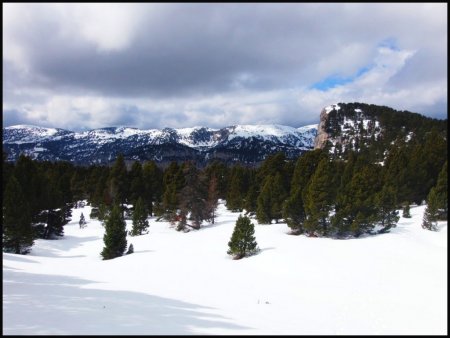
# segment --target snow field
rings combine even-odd
[[[440,232],[425,231],[420,226],[425,206],[411,207],[412,219],[401,218],[397,227],[387,234],[347,240],[338,240],[287,235],[289,228],[284,224],[258,225],[254,219],[255,236],[261,251],[258,255],[234,261],[226,253],[238,213],[231,213],[220,203],[216,223],[188,233],[177,232],[166,222],[157,222],[151,217],[149,234],[127,238],[128,244],[133,243],[135,253],[107,261],[101,261],[104,229],[99,221],[89,219],[90,206],[73,210],[72,221],[66,226],[64,239],[51,241],[37,240],[30,255],[22,256],[3,253],[3,334],[301,334],[447,334],[447,222],[440,222]],[[79,229],[78,222],[82,211],[88,223],[86,229]],[[131,221],[127,221],[127,227],[131,230]]]

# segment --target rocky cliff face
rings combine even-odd
[[[322,109],[320,113],[320,119],[319,124],[317,128],[317,134],[315,139],[314,140],[314,149],[323,149],[329,137],[328,133],[326,131],[326,127],[330,111],[334,110],[338,110],[340,109],[339,105],[335,104],[330,105],[332,106],[328,106]]]

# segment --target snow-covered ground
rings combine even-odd
[[[153,334],[370,334],[409,334],[416,335],[447,334],[447,222],[440,222],[440,232],[429,232],[420,227],[425,206],[411,208],[412,219],[401,218],[397,227],[387,234],[357,239],[339,240],[287,235],[289,229],[285,224],[257,225],[255,236],[261,251],[258,255],[236,261],[225,254],[238,214],[229,212],[220,204],[217,223],[189,233],[178,233],[165,222],[157,222],[152,217],[149,234],[126,239],[134,245],[134,254],[106,261],[101,260],[104,230],[99,221],[89,219],[90,207],[73,210],[73,221],[66,225],[64,239],[51,241],[37,240],[30,255],[3,254],[3,334]],[[81,211],[88,222],[86,229],[79,229],[78,222]]]

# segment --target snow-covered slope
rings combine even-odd
[[[447,334],[447,281],[447,223],[440,223],[440,232],[425,231],[420,225],[425,206],[411,207],[411,219],[401,218],[397,227],[387,234],[348,240],[338,240],[288,235],[287,224],[256,225],[255,236],[261,251],[258,255],[235,261],[225,254],[238,214],[229,212],[220,203],[216,223],[188,233],[177,232],[167,223],[150,220],[150,232],[146,235],[126,238],[134,247],[134,254],[106,261],[100,259],[104,229],[98,221],[89,219],[90,207],[73,210],[73,222],[65,226],[65,237],[60,240],[38,240],[28,256],[3,253],[3,334],[57,334],[66,335],[103,334],[107,335],[214,334],[275,334],[312,335],[316,334],[373,335],[397,334],[420,335]],[[82,211],[88,222],[86,229],[79,229],[78,221]]]
[[[143,130],[126,127],[118,127],[102,128],[78,133],[60,129],[55,129],[21,125],[3,128],[3,146],[7,151],[9,160],[15,160],[22,152],[38,160],[66,160],[80,164],[107,163],[121,153],[130,160],[149,160],[164,161],[194,159],[198,161],[204,161],[215,158],[233,162],[256,163],[261,161],[269,155],[281,151],[285,152],[289,158],[298,156],[303,152],[313,148],[313,143],[317,130],[317,125],[306,126],[298,129],[279,125],[240,125],[217,129],[201,127],[175,129],[171,128]]]

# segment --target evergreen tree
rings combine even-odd
[[[132,219],[132,223],[133,225],[130,234],[132,236],[142,235],[143,233],[147,233],[147,230],[149,226],[148,219],[147,221],[148,216],[147,211],[144,204],[143,199],[140,197],[135,204]]]
[[[157,167],[154,161],[150,161],[145,163],[142,168],[142,173],[144,185],[144,201],[148,210],[150,217],[154,213],[153,204],[158,204],[162,201],[163,187],[163,174],[161,170]]]
[[[366,162],[366,159],[359,158],[354,161],[349,160],[344,171],[345,180],[341,181],[344,186],[341,186],[337,194],[336,201],[336,209],[335,214],[332,218],[332,228],[338,237],[348,234],[358,237],[362,234],[371,231],[375,225],[379,214],[375,200],[376,195],[380,189],[380,182],[378,174],[379,168],[375,165]],[[348,180],[351,174],[351,181]]]
[[[217,188],[218,198],[226,199],[227,189],[228,178],[229,172],[228,167],[223,163],[217,160],[213,160],[205,169],[205,173],[209,180],[214,176],[217,180]]]
[[[438,208],[439,202],[437,192],[435,188],[432,188],[428,196],[427,201],[427,206],[424,213],[422,227],[425,229],[433,231],[437,231],[438,230],[437,223],[439,216],[439,206]]]
[[[226,200],[226,205],[228,210],[235,211],[242,211],[243,209],[245,189],[244,184],[245,186],[244,169],[239,166],[234,166],[231,170],[227,195]]]
[[[18,254],[25,254],[29,252],[34,243],[33,234],[33,230],[31,224],[31,214],[29,205],[20,185],[13,174],[9,179],[8,183],[4,191],[3,210],[3,251],[8,252],[12,252]]]
[[[136,201],[140,198],[144,198],[145,189],[143,177],[143,173],[142,166],[139,161],[135,161],[132,166],[130,171],[128,175],[128,180],[130,183],[129,191],[129,195],[130,201]]]
[[[305,197],[305,207],[307,218],[304,224],[305,231],[311,234],[318,232],[322,235],[327,235],[329,224],[329,214],[333,207],[334,195],[333,197],[332,182],[333,178],[329,161],[327,158],[323,158],[319,163],[316,170],[311,178],[311,181],[308,186]]]
[[[304,204],[302,198],[301,189],[296,189],[291,195],[285,202],[283,208],[283,216],[286,220],[287,224],[291,229],[293,234],[297,235],[303,233],[303,225],[306,219],[306,213],[304,208]]]
[[[274,183],[274,177],[270,176],[266,178],[265,183],[258,197],[257,202],[257,207],[256,216],[258,223],[263,224],[270,224],[273,218],[272,211],[272,191]]]
[[[64,232],[64,227],[71,219],[71,204],[64,202],[64,194],[61,190],[58,184],[58,178],[55,172],[48,171],[44,177],[42,177],[45,183],[45,189],[43,192],[41,200],[41,210],[38,220],[47,224],[42,235],[43,239],[56,239],[63,236]]]
[[[254,235],[254,225],[247,216],[240,215],[237,221],[231,238],[228,244],[229,248],[228,253],[229,255],[233,255],[234,259],[240,259],[246,256],[252,255],[259,251]]]
[[[189,214],[192,221],[192,227],[199,230],[202,221],[209,218],[209,212],[207,202],[208,192],[206,183],[202,177],[200,177],[200,173],[193,162],[189,162],[184,164],[183,173],[185,184],[181,190],[179,196],[180,208],[185,215]]]
[[[439,174],[436,186],[435,186],[438,210],[439,210],[439,220],[447,220],[448,216],[448,192],[447,169],[447,160],[443,166]]]
[[[405,202],[405,203],[402,210],[402,217],[407,218],[411,218],[410,209],[410,204],[409,202]]]
[[[208,189],[208,196],[206,205],[207,211],[207,220],[211,221],[212,224],[214,224],[216,216],[216,211],[218,204],[218,181],[215,175],[210,178]]]
[[[166,220],[173,221],[176,216],[177,211],[179,203],[178,195],[184,185],[184,179],[182,170],[176,162],[171,162],[169,166],[164,173],[163,178],[164,191],[162,199],[162,209],[163,215]]]
[[[297,161],[294,169],[290,191],[291,191],[283,206],[282,215],[291,229],[293,234],[300,234],[304,232],[303,225],[306,219],[306,213],[304,204],[303,195],[306,195],[306,190],[311,178],[315,171],[319,162],[325,155],[321,149],[307,152],[300,157]]]
[[[245,208],[247,212],[252,213],[256,212],[257,208],[258,190],[259,186],[257,185],[256,180],[255,180],[251,182],[249,189],[245,197],[244,208]]]
[[[88,223],[85,220],[85,218],[82,212],[80,216],[79,225],[80,229],[85,228],[85,225]]]
[[[383,228],[379,230],[379,234],[380,233],[388,232],[392,227],[395,227],[399,219],[398,212],[396,209],[397,200],[396,202],[396,193],[395,188],[387,184],[386,183],[381,191],[377,195],[375,199],[375,203],[378,211],[378,221]]]
[[[112,209],[105,223],[105,233],[103,239],[104,243],[104,247],[101,254],[104,260],[112,259],[123,255],[127,247],[126,232],[126,223],[124,219],[119,205],[115,204]]]
[[[108,191],[109,195],[112,200],[112,203],[126,204],[129,193],[129,185],[127,171],[123,155],[119,154],[110,172],[108,187]]]
[[[277,173],[274,178],[272,185],[271,198],[271,214],[276,223],[278,223],[278,220],[282,218],[282,208],[285,201],[288,195],[283,179],[280,173]]]

